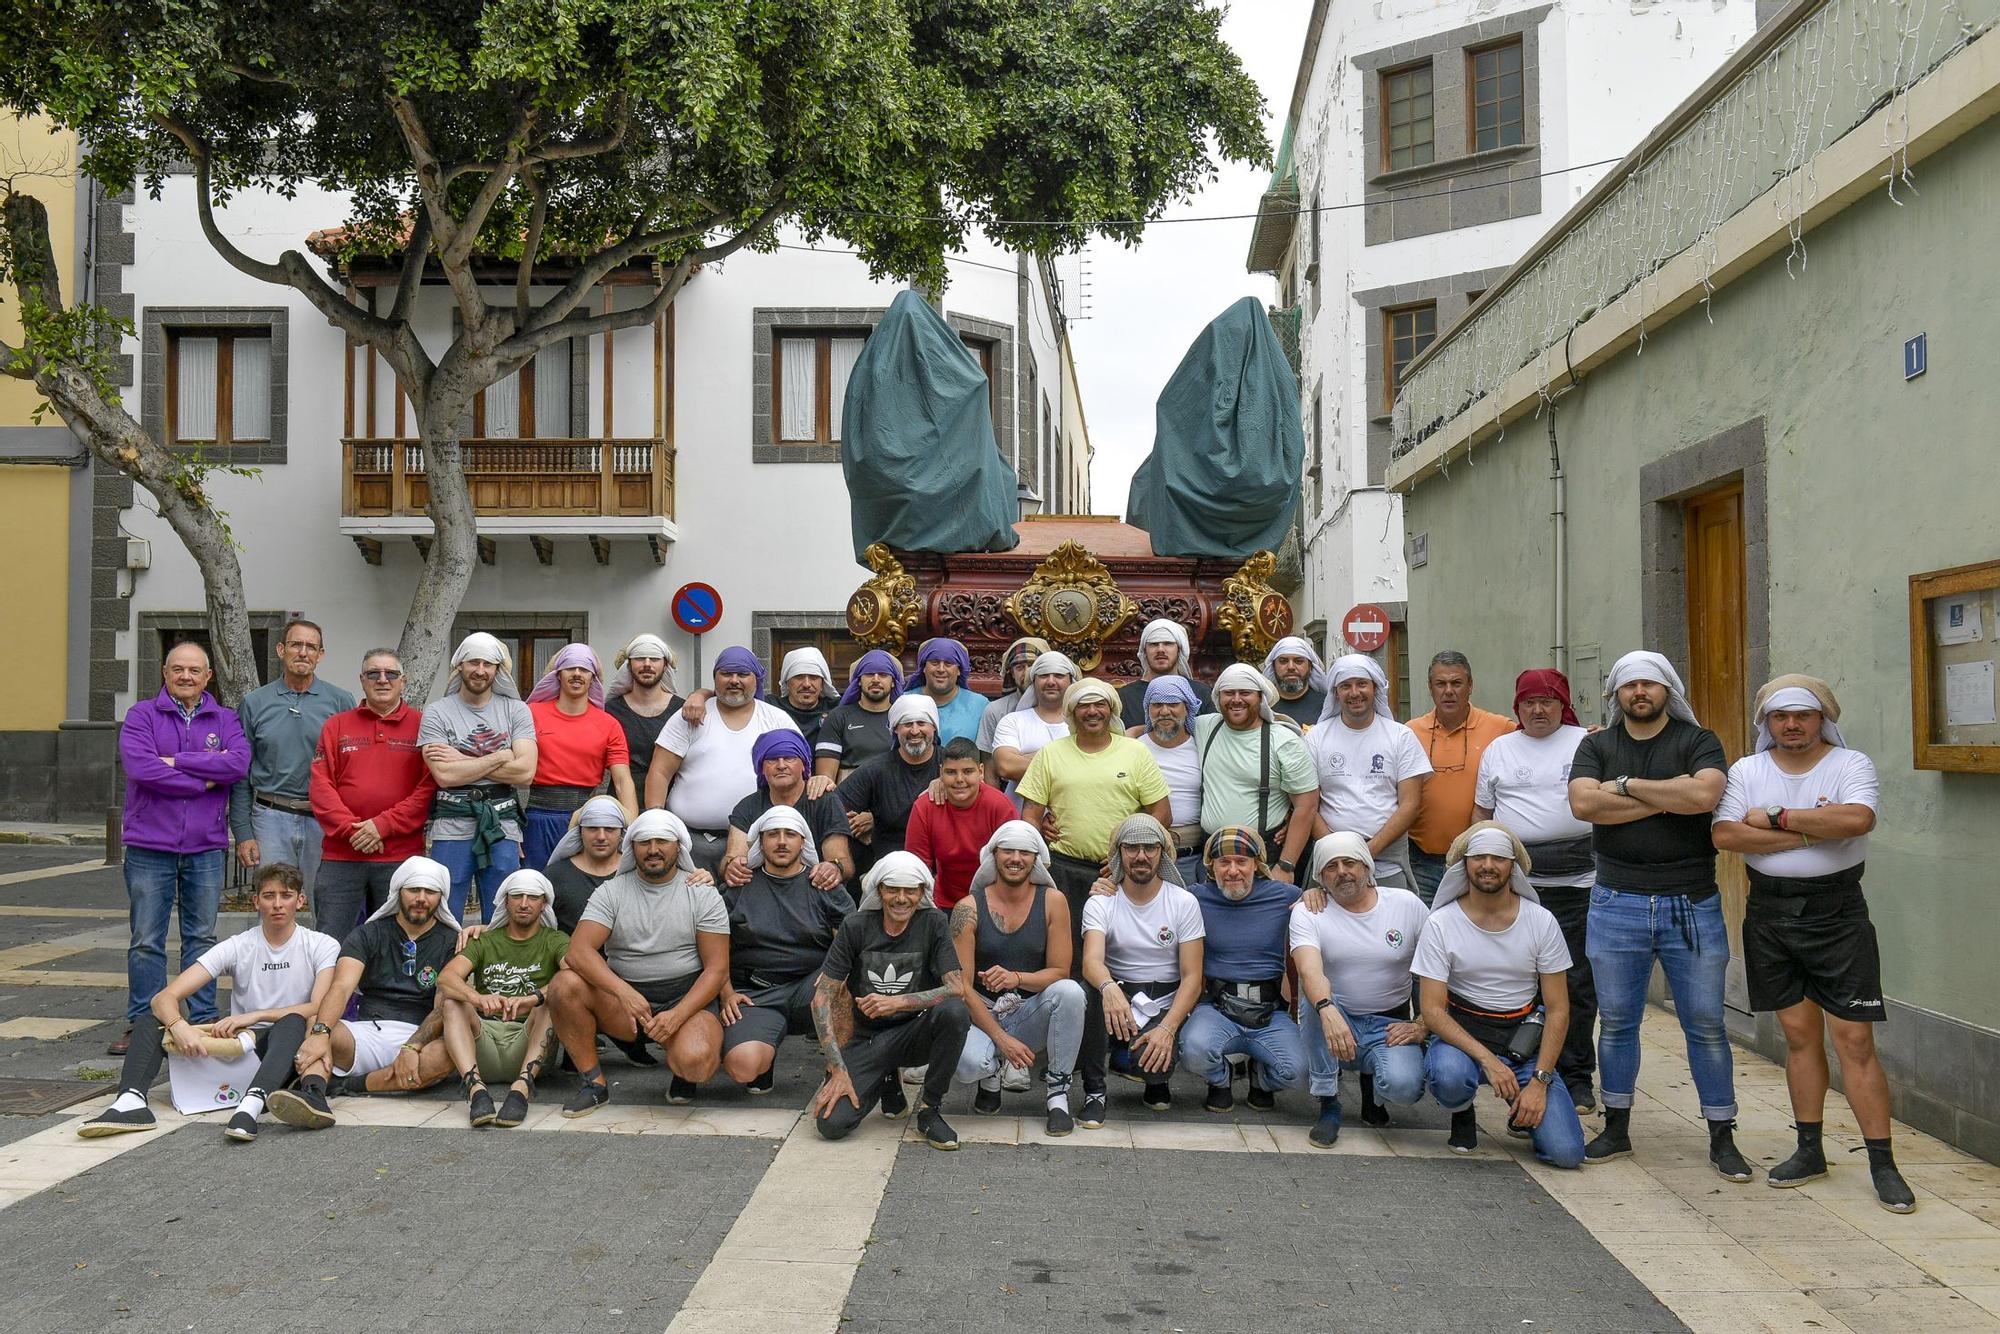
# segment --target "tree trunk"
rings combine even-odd
[[[410,698],[415,702],[429,699],[454,646],[451,642],[452,625],[472,578],[477,554],[476,518],[463,466],[460,424],[464,407],[456,395],[434,396],[419,418],[429,496],[427,511],[434,525],[434,538],[413,593],[399,648]]]

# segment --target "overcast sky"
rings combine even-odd
[[[1266,275],[1250,275],[1243,266],[1253,224],[1247,220],[1152,225],[1135,251],[1101,241],[1080,261],[1087,293],[1077,293],[1080,258],[1066,256],[1056,264],[1064,280],[1082,402],[1093,446],[1092,511],[1123,515],[1131,475],[1152,448],[1155,401],[1163,385],[1201,329],[1237,299],[1252,294],[1268,305],[1275,300],[1275,282]],[[1266,132],[1274,152],[1279,142],[1312,5],[1306,0],[1235,0],[1222,31],[1266,96]],[[1217,178],[1195,197],[1169,211],[1168,218],[1252,213],[1269,179],[1269,171],[1225,163]]]

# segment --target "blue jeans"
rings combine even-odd
[[[459,840],[433,840],[429,856],[446,867],[451,877],[448,905],[454,917],[464,923],[467,896],[475,875],[472,839]],[[490,865],[476,873],[482,921],[490,924],[495,921],[497,890],[502,880],[521,866],[522,844],[504,839],[489,849]]]
[[[1046,1053],[1046,1077],[1066,1088],[1076,1064],[1081,1044],[1086,1005],[1083,987],[1072,979],[1061,979],[1039,993],[1028,994],[1020,1005],[998,1021],[1002,1031],[1035,1051]],[[992,1039],[975,1025],[969,1030],[953,1078],[959,1082],[975,1082],[1002,1073],[1004,1064]]]
[[[259,846],[259,863],[264,866],[288,862],[300,870],[308,897],[314,892],[321,859],[323,832],[315,817],[276,809],[253,803],[251,813],[253,835]]]
[[[536,870],[543,870],[555,848],[570,827],[571,811],[529,810],[524,813],[521,865]]]
[[[1584,1135],[1572,1099],[1560,1077],[1547,1085],[1543,1118],[1532,1131],[1532,1141],[1537,1157],[1559,1168],[1574,1169],[1581,1165],[1584,1155]],[[1440,1039],[1431,1043],[1425,1061],[1430,1090],[1435,1100],[1448,1111],[1459,1112],[1471,1107],[1481,1084],[1487,1083],[1485,1074],[1467,1053]],[[1537,1059],[1532,1056],[1517,1063],[1498,1057],[1509,1065],[1523,1087],[1531,1080]]]
[[[1617,891],[1598,883],[1591,889],[1586,943],[1599,1006],[1599,1079],[1605,1108],[1631,1108],[1640,1062],[1640,1031],[1652,969],[1656,960],[1664,971],[1686,1042],[1687,1055],[1704,1119],[1721,1120],[1735,1117],[1732,1054],[1724,1023],[1724,990],[1729,951],[1719,894],[1693,904],[1683,895],[1650,895]]]
[[[178,904],[180,933],[180,971],[184,971],[215,942],[215,929],[227,855],[224,849],[185,854],[128,846],[124,854],[124,877],[130,902],[131,935],[128,951],[128,1024],[136,1022],[167,983],[166,948],[170,918]],[[215,984],[212,980],[189,999],[189,1019],[196,1024],[214,1021],[218,1016]]]
[[[1217,1087],[1231,1081],[1227,1057],[1242,1054],[1253,1061],[1252,1083],[1258,1088],[1274,1092],[1294,1086],[1304,1072],[1305,1060],[1298,1024],[1282,1008],[1274,1010],[1267,1025],[1260,1029],[1247,1028],[1224,1016],[1215,1006],[1205,1001],[1196,1005],[1180,1032],[1180,1061],[1182,1068]]]
[[[1341,1011],[1356,1040],[1356,1059],[1337,1063],[1329,1050],[1318,1014],[1300,1026],[1304,1032],[1310,1072],[1309,1092],[1316,1097],[1338,1097],[1341,1069],[1355,1070],[1374,1079],[1377,1101],[1411,1106],[1423,1097],[1425,1076],[1423,1044],[1387,1045],[1387,1029],[1393,1021],[1376,1014],[1357,1014]]]
[[[1426,852],[1412,844],[1409,849],[1410,867],[1415,883],[1411,887],[1428,909],[1432,902],[1446,868],[1446,860],[1444,856]]]

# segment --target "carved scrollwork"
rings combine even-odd
[[[1260,661],[1276,641],[1292,631],[1292,613],[1288,600],[1268,584],[1276,569],[1275,554],[1267,550],[1259,550],[1223,583],[1223,598],[1217,610],[1217,623],[1231,635],[1239,661]]]
[[[916,582],[885,544],[875,542],[864,549],[864,558],[875,574],[850,596],[846,611],[849,632],[859,643],[901,654],[911,630],[923,619],[923,602],[917,592]]]
[[[1069,655],[1087,672],[1097,666],[1102,656],[1102,646],[1125,623],[1140,612],[1139,604],[1121,591],[1111,573],[1081,544],[1073,540],[1061,543],[1032,573],[1025,585],[1004,601],[1005,608],[1026,633],[1042,637]]]
[[[1006,598],[995,592],[969,591],[948,591],[939,595],[936,604],[936,619],[939,634],[968,642],[987,639],[1011,639],[1017,635],[1017,627],[1009,611]]]

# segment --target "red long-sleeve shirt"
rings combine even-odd
[[[323,859],[339,861],[399,861],[424,853],[424,831],[436,787],[417,742],[422,713],[404,702],[385,718],[365,705],[334,715],[322,728],[311,770],[310,799],[314,814],[324,832]],[[355,850],[348,839],[354,827],[364,820],[373,820],[384,845],[379,853],[367,856]]]

